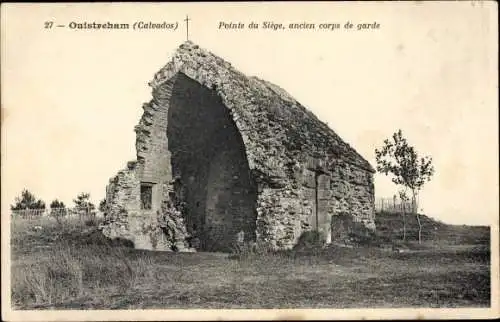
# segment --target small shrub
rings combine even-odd
[[[195,249],[200,249],[201,243],[200,239],[197,237],[190,237],[188,241],[190,247],[194,248]]]
[[[79,244],[87,246],[91,245],[95,245],[99,246],[108,245],[112,243],[110,239],[105,236],[101,231],[95,230],[93,231],[92,231],[82,235],[81,237],[75,236],[73,236],[79,239],[76,241]]]
[[[84,220],[84,225],[88,227],[98,227],[100,223],[99,219],[94,215],[95,216],[91,216]]]
[[[118,237],[115,238],[111,240],[111,245],[114,247],[118,247],[133,248],[135,247],[134,242],[133,242],[130,240],[124,238]]]
[[[325,245],[326,241],[324,234],[320,232],[315,230],[310,230],[312,231],[307,231],[303,232],[294,248],[296,250],[307,250],[321,248]]]
[[[381,239],[377,236],[375,232],[365,227],[364,223],[358,222],[352,222],[348,235],[348,239],[349,243],[352,243],[361,246],[379,246],[381,243]]]
[[[231,259],[240,259],[238,260],[266,257],[264,256],[280,257],[285,251],[279,251],[275,249],[269,245],[261,243],[251,242],[244,242],[242,243],[236,243],[232,246],[230,251],[232,255],[228,257]]]
[[[238,257],[247,257],[255,255],[256,255],[263,252],[263,251],[258,249],[256,243],[251,243],[248,242],[244,243],[235,243],[231,248],[230,252],[233,254],[238,255]]]

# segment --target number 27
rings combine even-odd
[[[52,28],[53,24],[53,22],[51,21],[46,21],[44,24],[44,28],[47,29],[48,29]]]

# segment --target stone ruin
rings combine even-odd
[[[328,127],[281,88],[256,77],[247,77],[224,60],[188,41],[178,48],[171,61],[158,72],[149,84],[152,88],[152,100],[143,105],[144,113],[135,129],[137,158],[110,180],[106,190],[106,216],[102,231],[108,238],[120,238],[132,241],[137,249],[187,251],[202,250],[213,251],[230,249],[236,241],[253,242],[274,249],[292,248],[304,231],[319,230],[326,236],[326,242],[335,242],[338,234],[333,234],[337,218],[348,216],[371,230],[375,229],[373,167]]]

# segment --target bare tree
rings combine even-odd
[[[421,243],[421,237],[422,227],[419,215],[417,209],[417,202],[420,191],[425,183],[429,181],[434,173],[434,168],[432,164],[432,158],[428,156],[424,157],[420,157],[413,146],[410,146],[407,141],[403,136],[401,128],[391,136],[392,141],[388,139],[384,140],[384,146],[380,149],[375,149],[376,160],[377,164],[377,170],[386,175],[390,175],[393,183],[402,187],[404,192],[404,196],[406,196],[406,189],[411,191],[412,201],[412,213],[415,213],[419,226],[419,243]]]

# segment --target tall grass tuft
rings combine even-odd
[[[11,279],[12,285],[11,296],[14,305],[48,307],[59,304],[74,301],[79,298],[91,297],[96,291],[121,293],[129,291],[154,278],[151,268],[153,265],[151,256],[131,256],[131,249],[125,245],[107,239],[97,228],[99,219],[65,221],[43,218],[39,222],[33,223],[17,221],[12,223],[12,243],[18,257],[12,267]],[[41,227],[36,230],[32,227]]]
[[[145,280],[149,280],[153,278],[150,274],[153,263],[150,257],[146,256],[134,258],[127,253],[127,249],[103,245],[95,245],[88,247],[77,247],[73,245],[58,245],[44,254],[44,259],[36,263],[26,264],[12,270],[12,298],[14,303],[23,303],[30,302],[36,305],[51,305],[90,295],[97,288],[106,288],[120,292],[126,292],[141,284]]]
[[[245,243],[235,244],[232,249],[231,254],[228,258],[233,260],[237,260],[241,265],[248,266],[264,266],[269,265],[275,267],[283,267],[287,265],[292,265],[295,261],[295,253],[291,250],[278,250],[269,245],[260,243],[250,242],[243,242]]]

